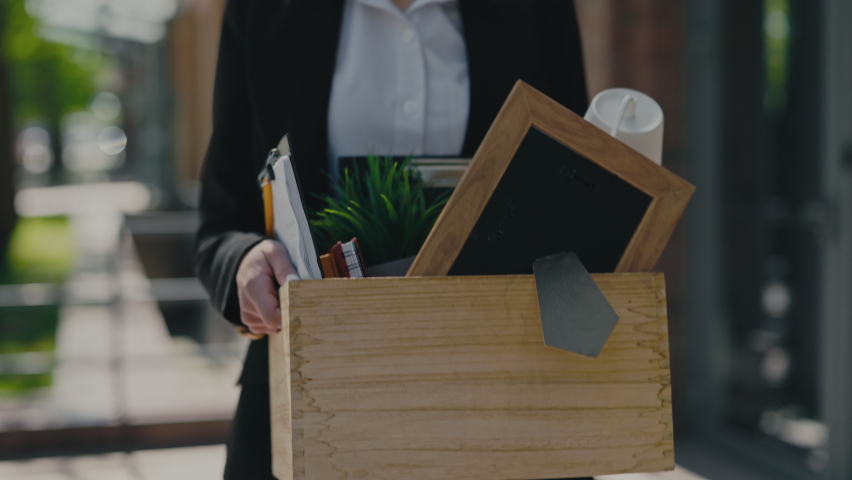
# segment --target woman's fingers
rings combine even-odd
[[[242,260],[237,273],[237,283],[242,322],[254,333],[274,333],[281,330],[281,314],[275,282],[286,283],[288,275],[295,275],[296,272],[283,245],[272,240],[264,240],[249,251]]]
[[[244,310],[245,311],[241,311],[241,320],[246,327],[253,333],[262,335],[276,333],[276,332],[267,326],[259,316],[252,312]]]
[[[269,241],[269,249],[264,249],[263,252],[268,263],[271,267],[274,275],[279,285],[284,285],[288,279],[289,274],[298,277],[297,271],[293,265],[287,251],[280,242]]]
[[[271,270],[265,275],[259,275],[250,280],[246,286],[248,297],[254,307],[254,311],[263,321],[267,327],[276,331],[280,330],[281,318],[279,303],[273,279]]]

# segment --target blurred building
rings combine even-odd
[[[691,341],[704,354],[692,355],[690,377],[703,382],[692,385],[690,400],[720,420],[716,425],[698,417],[695,423],[701,431],[734,445],[754,459],[797,477],[852,478],[850,414],[852,376],[850,356],[850,294],[852,290],[850,175],[848,160],[852,117],[843,111],[850,106],[848,31],[844,26],[852,17],[849,3],[828,0],[819,2],[771,1],[747,7],[729,2],[695,16],[697,31],[691,54],[705,58],[692,64],[694,90],[691,94],[691,154],[696,176],[707,191],[693,210],[691,248]]]
[[[698,187],[685,219],[658,268],[667,273],[678,462],[709,478],[852,479],[852,210],[852,49],[848,25],[852,18],[852,4],[838,0],[771,0],[748,2],[694,0],[690,2],[580,1],[591,93],[609,86],[631,87],[648,93],[659,101],[667,115],[664,164]]]
[[[37,277],[0,273],[0,332],[39,338],[0,355],[0,458],[24,458],[36,456],[223,442],[239,394],[235,383],[246,344],[213,310],[192,271],[192,249],[197,222],[195,210],[198,175],[210,133],[213,81],[224,0],[10,0],[21,36],[35,48],[51,48],[45,64],[69,67],[84,88],[85,99],[66,112],[58,108],[48,122],[37,115],[18,123],[15,206],[28,233],[15,245],[48,245],[62,252],[60,274]],[[51,252],[34,247],[18,249],[33,253],[26,259],[42,265]],[[37,336],[20,325],[44,323]],[[8,396],[5,386],[27,384]],[[39,63],[32,71],[50,73]],[[17,340],[7,337],[4,346]]]
[[[192,204],[197,191],[197,184],[208,141],[212,131],[212,105],[214,80],[222,15],[226,0],[198,0],[174,20],[171,30],[171,51],[175,93],[175,172],[178,179],[178,187],[185,202]]]
[[[70,161],[71,170],[111,171],[111,178],[140,180],[155,188],[159,207],[171,209],[192,206],[195,202],[196,185],[207,142],[211,133],[213,84],[218,47],[218,40],[225,0],[155,0],[120,2],[108,0],[26,0],[26,10],[38,20],[39,35],[47,40],[75,47],[78,52],[101,52],[108,55],[114,65],[100,73],[96,82],[98,88],[115,96],[121,117],[117,119],[129,139],[124,158],[116,165],[88,165],[86,169]],[[91,161],[92,154],[81,155]]]

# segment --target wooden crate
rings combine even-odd
[[[360,478],[381,479],[541,479],[674,469],[669,354],[664,277],[658,273],[592,275],[621,318],[599,358],[593,359],[544,346],[533,276],[332,279],[290,282],[281,289],[284,331],[270,339],[273,468],[278,480],[301,478],[323,480]]]

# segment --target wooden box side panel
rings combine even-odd
[[[282,311],[285,316],[282,320],[282,333],[270,336],[269,341],[270,402],[271,440],[273,455],[273,463],[272,467],[273,475],[279,480],[293,480],[293,458],[291,392],[290,330],[290,323],[286,317],[289,307],[289,296],[285,294],[286,285],[282,288],[281,303]]]
[[[667,327],[663,279],[661,274],[614,274],[593,276],[621,318],[599,358],[591,359],[544,346],[533,276],[467,277],[301,281],[288,284],[292,417],[292,445],[288,453],[284,440],[274,444],[275,464],[293,475],[288,478],[337,479],[354,477],[440,479],[455,478],[480,479],[559,478],[604,474],[665,470],[674,468]],[[291,401],[273,396],[273,412],[283,412]],[[282,349],[269,359],[283,367]],[[276,413],[273,422],[285,421]]]

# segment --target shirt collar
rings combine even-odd
[[[416,10],[431,4],[440,3],[448,3],[455,2],[458,0],[414,0],[413,2],[408,8],[406,12],[401,12],[397,6],[390,0],[354,0],[366,5],[367,5],[390,12],[395,14],[402,15],[410,14]]]

